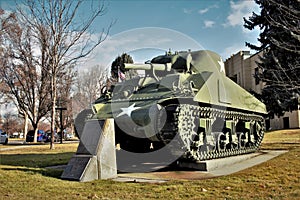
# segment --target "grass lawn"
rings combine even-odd
[[[99,180],[90,182],[82,183],[63,180],[59,178],[62,172],[61,170],[47,169],[44,167],[55,165],[67,164],[70,159],[77,148],[77,144],[56,144],[56,150],[49,150],[49,145],[36,145],[24,148],[0,152],[0,199],[300,199],[300,129],[296,130],[287,130],[267,132],[261,149],[288,149],[288,152],[264,163],[237,173],[227,176],[210,179],[189,181],[185,180],[176,180],[163,183],[121,183],[108,180]]]

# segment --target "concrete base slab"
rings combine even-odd
[[[233,165],[233,164],[242,162],[246,160],[254,158],[263,154],[265,154],[262,152],[258,152],[249,154],[234,156],[223,158],[216,159],[203,161],[196,162],[192,162],[178,161],[178,166],[181,168],[185,168],[198,170],[203,171],[211,171],[215,169],[222,168],[223,168],[226,166]]]
[[[223,176],[238,172],[262,163],[267,161],[287,152],[283,150],[271,151],[264,150],[264,151],[259,152],[242,156],[240,156],[240,160],[238,162],[238,158],[232,158],[232,163],[229,162],[230,160],[226,161],[222,159],[225,162],[221,166],[220,161],[216,161],[211,160],[207,171],[195,170],[196,169],[182,171],[182,168],[175,168],[177,169],[169,168],[163,169],[159,171],[154,172],[140,173],[118,173],[117,178],[111,179],[118,182],[147,183],[162,183],[171,180],[198,180]],[[66,165],[62,166],[53,166],[48,168],[63,169],[68,166]],[[143,163],[146,165],[149,163]],[[211,166],[217,167],[215,168]]]
[[[118,174],[118,177],[112,180],[122,182],[141,182],[158,183],[165,182],[169,180],[197,180],[210,178],[227,175],[249,168],[267,161],[278,156],[287,152],[288,151],[263,151],[255,153],[239,156],[234,157],[211,160],[206,164],[208,171],[202,171],[198,169],[195,171],[180,171],[180,167],[178,171],[162,171],[158,172],[138,173],[124,173]],[[198,165],[188,165],[192,166],[191,170],[196,170],[193,167]],[[188,167],[181,164],[181,168],[182,167]]]
[[[232,165],[226,167],[218,168],[214,168],[216,169],[209,171],[215,176],[219,176],[228,175],[245,169],[249,168],[267,161],[278,156],[287,152],[289,151],[279,150],[281,151],[261,151],[260,155],[259,156],[255,156],[249,159],[243,160],[245,161],[235,163]]]

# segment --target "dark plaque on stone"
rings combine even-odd
[[[78,156],[74,155],[70,160],[61,177],[63,179],[73,180],[80,181],[83,177],[85,171],[89,165],[93,158],[92,156]]]

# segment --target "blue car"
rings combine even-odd
[[[46,142],[48,138],[44,131],[42,130],[38,130],[37,137],[37,142]],[[28,131],[26,138],[26,142],[33,142],[34,140],[34,130],[29,130],[31,131]]]

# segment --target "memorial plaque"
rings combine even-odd
[[[87,167],[91,161],[93,157],[91,156],[78,156],[74,155],[70,160],[61,177],[62,179],[75,180],[80,181],[85,172]],[[97,177],[97,174],[96,175]]]

